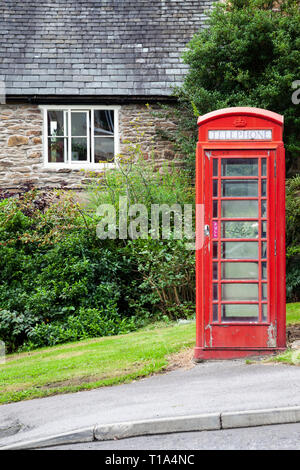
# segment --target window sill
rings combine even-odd
[[[107,169],[112,169],[117,167],[115,166],[117,166],[115,162],[114,162],[109,163],[87,164],[62,164],[52,163],[44,164],[43,168],[47,170],[51,170],[55,171],[60,170],[80,170],[89,171],[89,170],[93,171],[97,170],[99,171]]]

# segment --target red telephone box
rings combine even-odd
[[[285,315],[285,154],[282,139],[283,117],[273,112],[255,108],[239,107],[218,110],[199,117],[199,139],[196,156],[196,203],[204,205],[204,231],[203,246],[196,249],[196,317],[197,331],[195,359],[221,359],[271,353],[285,349]]]

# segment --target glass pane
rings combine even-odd
[[[258,259],[258,242],[222,242],[222,248],[221,257],[227,259]]]
[[[268,222],[264,221],[260,224],[262,224],[262,228],[261,226],[262,231],[261,236],[262,238],[266,238],[267,236],[267,223]]]
[[[64,163],[66,157],[67,149],[67,139],[65,138],[57,138],[53,137],[48,139],[48,161],[51,163]]]
[[[213,321],[218,321],[218,304],[213,304]]]
[[[262,180],[261,183],[261,195],[262,197],[266,197],[267,185],[267,184],[266,180]]]
[[[262,161],[262,165],[261,172],[262,176],[266,176],[267,170],[267,165],[266,158],[264,158],[260,161]]]
[[[87,160],[87,139],[85,138],[72,138],[72,162],[88,161]]]
[[[261,257],[263,258],[267,258],[267,242],[262,242],[261,251]]]
[[[213,217],[216,218],[218,217],[218,201],[216,200],[214,201],[213,202]]]
[[[48,136],[63,136],[67,135],[67,113],[63,111],[60,111],[55,110],[51,111],[48,111]],[[64,114],[65,116],[65,123],[64,120]]]
[[[258,238],[258,222],[242,221],[233,222],[222,222],[222,238]]]
[[[267,217],[267,202],[266,200],[262,200],[261,203],[261,217],[265,217],[263,218]]]
[[[218,258],[218,242],[213,242],[213,258]]]
[[[114,139],[112,138],[104,138],[98,137],[94,139],[94,149],[95,163],[104,162],[110,162],[114,160]]]
[[[100,135],[107,136],[113,136],[114,134],[114,111],[112,110],[95,110],[94,113],[94,135],[97,136],[102,136]]]
[[[218,300],[218,286],[217,284],[213,284],[213,300]]]
[[[228,304],[222,306],[222,321],[258,321],[259,317],[259,312],[258,305],[246,305],[248,304],[240,305]]]
[[[267,279],[267,264],[266,262],[262,262],[262,279]]]
[[[267,321],[267,304],[262,304],[262,321]]]
[[[213,180],[213,197],[218,197],[218,180]]]
[[[265,283],[263,284],[262,285],[262,300],[267,300],[267,284]]]
[[[258,197],[258,181],[251,181],[243,180],[245,181],[222,180],[222,197]]]
[[[86,136],[87,134],[87,113],[85,112],[72,112],[71,115],[71,135],[74,136]]]
[[[222,158],[222,176],[258,176],[258,159],[244,159],[240,158],[232,159]]]
[[[222,201],[221,205],[222,209],[222,217],[230,218],[243,217],[258,217],[258,201],[252,200],[235,201]]]
[[[222,300],[228,301],[244,301],[248,300],[250,301],[254,301],[258,300],[258,284],[252,284],[222,284]]]
[[[213,265],[213,277],[214,281],[216,279],[218,279],[218,263],[214,262]]]
[[[235,263],[227,262],[223,262],[222,265],[222,279],[258,279],[258,262],[233,262]]]
[[[213,176],[218,176],[218,161],[217,159],[213,159]]]

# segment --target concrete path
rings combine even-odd
[[[18,442],[43,438],[91,426],[133,421],[235,411],[257,410],[274,408],[300,406],[300,367],[277,364],[245,364],[245,360],[234,360],[202,363],[189,370],[180,369],[166,374],[158,375],[128,384],[69,394],[9,404],[0,406],[0,423],[19,423],[21,430],[16,434],[0,438],[0,446],[14,444]]]

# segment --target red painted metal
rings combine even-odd
[[[209,226],[209,235],[205,236],[203,246],[196,248],[196,338],[195,359],[222,359],[261,354],[270,354],[285,348],[285,169],[284,146],[282,141],[283,117],[270,111],[253,108],[229,108],[209,113],[199,118],[199,139],[196,155],[196,204],[204,205],[204,225]],[[261,140],[211,140],[208,136],[240,136],[259,135],[255,132],[237,133],[240,129],[247,131],[259,131],[260,135],[269,137],[271,130],[272,138]],[[236,182],[237,193],[227,195],[222,189],[232,181]],[[225,212],[226,203],[236,207],[244,208],[245,213]],[[241,186],[240,182],[248,183],[255,193],[248,195]],[[243,167],[251,173],[244,176],[233,173]],[[252,223],[251,237],[245,234],[245,229]],[[247,274],[233,274],[233,270],[241,268]],[[234,174],[226,174],[225,165],[229,158],[229,170]],[[236,132],[212,134],[208,131],[225,131]],[[229,223],[229,236],[224,228],[224,222]],[[231,277],[221,275],[233,269]],[[238,256],[233,254],[238,248],[242,250]],[[250,203],[255,211],[249,214]],[[244,233],[237,231],[237,227],[244,229]],[[198,225],[197,230],[205,230]],[[243,314],[243,309],[251,313]],[[254,251],[249,253],[251,246]],[[235,232],[230,227],[236,227]]]

